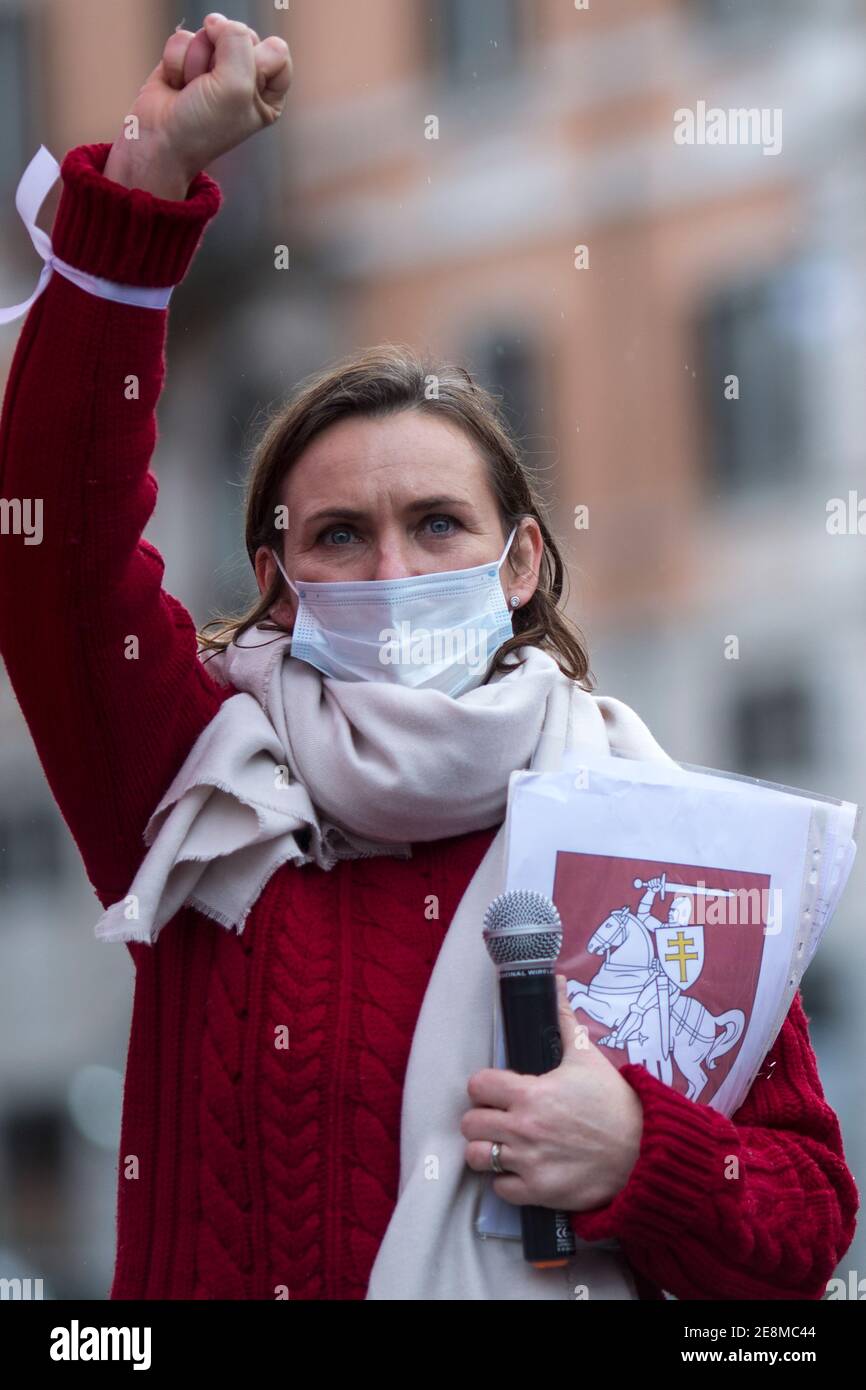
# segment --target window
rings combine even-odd
[[[734,493],[752,486],[769,487],[797,477],[805,466],[807,452],[809,320],[815,309],[808,271],[796,267],[724,288],[710,299],[697,317],[697,345],[708,484],[713,492]],[[738,379],[732,388],[725,385],[731,377]]]
[[[731,725],[731,740],[734,753],[734,766],[746,775],[778,780],[786,775],[786,769],[808,765],[812,758],[815,744],[812,702],[808,690],[794,678],[742,695],[733,707]]]
[[[490,327],[479,336],[469,340],[466,345],[465,364],[474,377],[500,401],[503,413],[525,455],[525,460],[544,496],[549,499],[550,484],[537,347],[525,330],[504,326],[498,329]]]
[[[210,586],[210,602],[221,612],[241,612],[258,593],[244,545],[246,470],[250,447],[261,435],[268,405],[267,386],[259,374],[242,373],[232,376],[230,368],[222,379],[221,396],[223,403],[220,446],[216,455],[218,504],[212,519],[212,552],[215,557]]]
[[[838,1027],[838,1003],[840,996],[840,984],[835,971],[827,956],[819,951],[803,978],[800,986],[805,1010],[809,1018],[810,1030],[814,1036],[816,1028]]]
[[[9,1276],[43,1280],[43,1286],[29,1284],[26,1296],[51,1297],[52,1286],[66,1277],[59,1245],[58,1236],[63,1227],[66,1199],[64,1189],[69,1177],[69,1126],[64,1110],[47,1100],[10,1101],[8,1097],[0,1118],[0,1170],[3,1179],[4,1217],[0,1241]]]
[[[32,155],[29,110],[30,81],[27,68],[28,56],[27,29],[24,14],[0,8],[0,92],[2,92],[3,112],[0,122],[0,195],[14,189]]]
[[[16,1107],[5,1114],[2,1126],[7,1172],[8,1188],[12,1190],[25,1185],[31,1188],[44,1185],[49,1188],[58,1182],[65,1165],[65,1147],[68,1131],[65,1115],[60,1108],[35,1105]]]
[[[478,80],[483,81],[509,73],[517,62],[519,46],[519,7],[516,0],[440,0],[426,9],[431,41],[435,58],[441,71],[448,82],[456,85]]]
[[[467,345],[468,368],[485,387],[501,397],[504,414],[519,440],[533,433],[538,423],[536,416],[537,383],[535,379],[535,353],[525,334],[518,330],[504,328],[499,330],[491,329]]]
[[[684,7],[688,18],[731,27],[752,28],[762,26],[787,27],[792,18],[802,17],[807,11],[806,0],[688,0]]]
[[[47,886],[61,874],[64,862],[62,824],[60,813],[52,806],[15,809],[10,805],[0,817],[0,891],[20,890],[37,885]]]

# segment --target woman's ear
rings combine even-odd
[[[530,516],[521,519],[506,564],[503,568],[503,580],[509,605],[512,594],[520,598],[519,608],[524,608],[532,597],[538,585],[540,568],[544,545],[542,533],[536,519]]]
[[[278,592],[279,596],[271,606],[269,612],[274,620],[289,630],[293,627],[296,609],[296,599],[286,584],[270,548],[263,545],[257,549],[254,561],[254,569],[259,591],[263,595],[267,592],[279,581]]]

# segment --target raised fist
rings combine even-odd
[[[114,178],[113,168],[127,170],[131,161],[140,169],[149,161],[181,172],[188,182],[214,159],[261,129],[274,123],[283,112],[292,75],[292,60],[286,41],[274,35],[261,41],[257,33],[247,25],[210,12],[198,33],[179,29],[166,42],[161,59],[140,90],[129,114],[137,118],[138,138],[115,143],[104,172]],[[139,147],[123,151],[123,144]]]

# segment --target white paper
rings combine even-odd
[[[556,969],[567,976],[574,1014],[615,1065],[636,1061],[686,1096],[731,1116],[742,1104],[785,1019],[801,979],[831,919],[854,860],[858,806],[714,770],[682,765],[578,753],[569,754],[558,772],[511,774],[508,799],[506,889],[532,889],[554,900],[563,922],[563,949]],[[519,1208],[498,1198],[489,1183],[479,1210],[478,1233],[520,1239]],[[494,1024],[495,1066],[507,1067],[498,1007]]]

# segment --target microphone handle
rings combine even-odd
[[[500,974],[500,994],[507,1060],[510,1069],[522,1074],[541,1075],[559,1065],[562,1055],[555,976],[550,969],[526,969]],[[522,1205],[520,1209],[523,1252],[527,1261],[540,1268],[566,1266],[576,1247],[567,1214],[546,1207]]]

